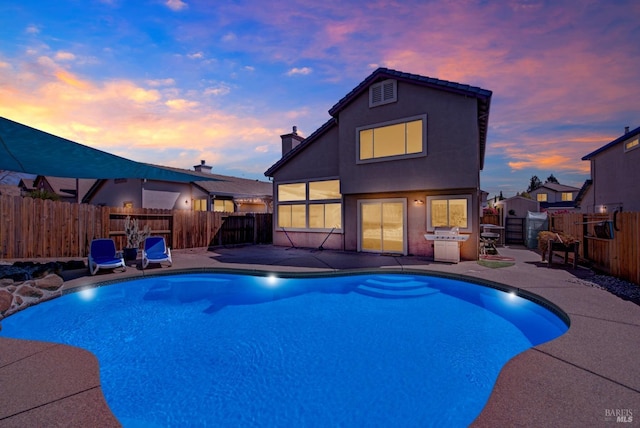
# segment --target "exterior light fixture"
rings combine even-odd
[[[419,199],[415,199],[414,202],[414,203],[416,206],[420,206],[424,205],[425,202],[423,200]]]

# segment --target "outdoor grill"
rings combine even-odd
[[[460,235],[458,227],[436,227],[433,233],[428,233],[424,235],[425,239],[434,241],[434,260],[437,261],[458,263],[460,260],[460,247],[459,242],[465,242],[469,237],[469,235]]]

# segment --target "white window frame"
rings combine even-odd
[[[356,135],[356,164],[363,164],[381,162],[392,160],[396,160],[423,157],[427,155],[427,114],[423,114],[384,122],[358,127],[355,131]],[[418,120],[422,120],[422,150],[419,152],[407,154],[408,153],[381,157],[375,157],[367,159],[360,159],[360,132],[365,130],[374,129],[397,124],[412,122]]]
[[[426,208],[427,212],[426,219],[427,219],[426,228],[428,232],[432,232],[436,229],[432,225],[431,216],[431,202],[435,200],[466,199],[467,203],[467,228],[460,228],[459,231],[461,233],[473,233],[473,227],[472,204],[473,200],[472,195],[468,194],[461,194],[459,195],[447,195],[427,196],[426,201],[427,199]]]
[[[393,79],[388,79],[374,84],[369,87],[369,107],[371,108],[397,102],[397,80]],[[379,93],[379,98],[377,101],[376,98]]]

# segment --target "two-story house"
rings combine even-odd
[[[426,241],[424,234],[438,227],[459,227],[460,232],[470,236],[461,246],[461,259],[477,260],[480,204],[480,174],[484,161],[490,104],[492,92],[481,88],[383,68],[378,68],[328,111],[332,118],[305,139],[295,131],[282,136],[283,157],[264,173],[273,179],[275,209],[273,241],[275,245],[290,245],[365,252],[420,255],[434,257],[433,241]]]
[[[571,211],[576,209],[576,198],[580,190],[580,188],[547,181],[539,187],[530,192],[530,196],[540,204],[540,209],[548,211],[569,210]]]
[[[630,130],[627,126],[623,135],[609,143],[586,155],[581,159],[590,161],[591,178],[586,183],[581,203],[582,211],[589,213],[612,213],[617,210],[634,211],[640,211],[640,190],[637,184],[640,179],[640,127]]]

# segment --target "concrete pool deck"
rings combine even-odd
[[[144,275],[189,269],[215,268],[285,272],[330,271],[352,269],[392,268],[456,274],[506,284],[538,295],[552,302],[570,316],[571,328],[561,337],[523,352],[508,362],[502,370],[487,404],[472,426],[481,427],[512,426],[561,426],[565,427],[604,426],[625,422],[627,426],[640,425],[640,306],[600,289],[587,286],[580,279],[588,279],[592,272],[584,268],[573,269],[568,265],[555,264],[549,269],[538,254],[523,247],[500,248],[500,254],[515,258],[515,265],[495,269],[472,262],[453,264],[434,262],[422,257],[378,255],[277,247],[259,245],[233,248],[177,250],[173,252],[174,265],[170,268],[149,267]],[[0,331],[0,427],[49,426],[120,426],[102,397],[97,359],[89,352],[68,346],[3,338]],[[65,274],[65,290],[112,280],[141,277],[143,272],[131,266],[126,272],[104,272],[93,277],[74,271]]]

